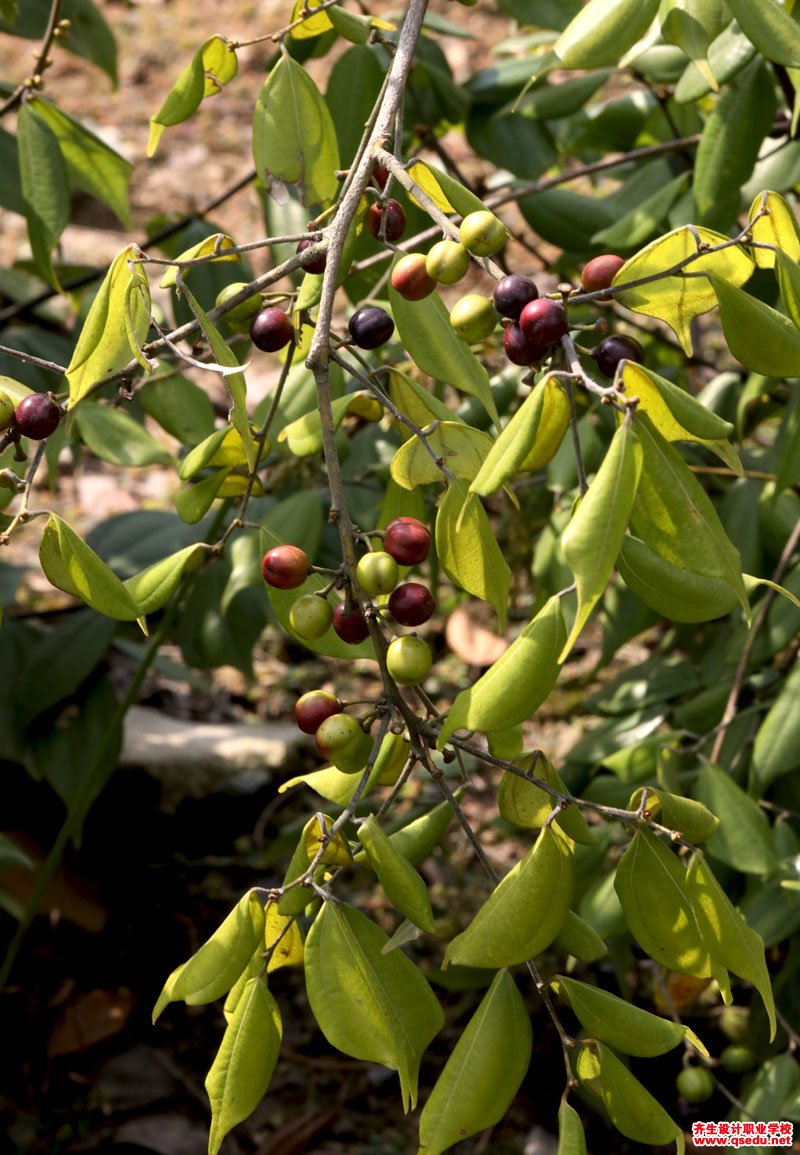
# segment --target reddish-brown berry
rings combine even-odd
[[[403,257],[394,265],[391,276],[391,283],[394,289],[405,299],[411,301],[418,301],[430,295],[436,287],[436,282],[427,272],[425,255],[417,252]]]
[[[397,517],[386,526],[383,543],[383,547],[401,566],[410,566],[419,564],[425,560],[429,554],[431,542],[430,534],[426,526],[417,519],[409,517]]]
[[[401,239],[405,231],[406,223],[405,211],[399,202],[391,198],[383,204],[376,202],[371,205],[367,213],[366,220],[367,227],[374,237],[380,238],[382,223],[385,217],[385,225],[383,235],[388,242],[395,243]]]
[[[332,624],[335,632],[346,643],[356,645],[366,639],[370,633],[367,621],[361,609],[355,604],[350,605],[345,601],[341,601],[334,607]]]
[[[529,340],[522,331],[518,324],[512,323],[505,328],[503,335],[503,344],[505,353],[508,360],[515,365],[527,366],[537,363],[545,356],[548,346],[542,346]]]
[[[49,396],[39,393],[34,393],[26,396],[17,404],[14,416],[14,422],[19,433],[33,440],[42,440],[50,436],[57,428],[61,418],[61,411],[57,403]]]
[[[545,348],[557,341],[568,332],[568,325],[566,311],[561,303],[545,298],[530,301],[522,310],[519,320],[519,325],[526,338],[535,345]]]
[[[250,336],[253,343],[258,349],[267,352],[276,352],[283,348],[291,341],[293,334],[293,327],[290,317],[282,310],[274,306],[268,306],[256,315],[253,319],[250,326]]]
[[[429,620],[435,609],[435,599],[428,589],[420,583],[410,582],[399,585],[390,595],[388,606],[392,615],[400,625],[412,627],[420,625]]]
[[[623,258],[613,254],[602,254],[589,261],[583,268],[580,278],[582,288],[587,292],[592,292],[609,288],[613,281],[615,275],[624,264]],[[610,296],[606,295],[599,300],[609,300]]]
[[[277,589],[294,589],[303,584],[308,574],[309,562],[307,555],[301,548],[290,545],[282,545],[271,549],[263,557],[261,567],[262,576],[266,583]]]
[[[321,690],[313,690],[302,695],[295,704],[295,715],[297,724],[301,731],[308,734],[315,734],[324,720],[342,711],[342,703],[331,693]]]

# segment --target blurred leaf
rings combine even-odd
[[[42,276],[58,291],[60,287],[52,262],[52,254],[69,220],[70,208],[66,168],[56,136],[47,124],[36,115],[28,103],[23,103],[18,115],[17,140],[22,193],[33,259]]]
[[[148,157],[152,157],[155,153],[165,128],[183,122],[195,112],[204,98],[215,95],[236,75],[238,68],[237,56],[222,37],[214,36],[205,42],[175,82],[158,112],[150,120],[150,133],[147,152]]]

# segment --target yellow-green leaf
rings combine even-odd
[[[68,524],[55,514],[51,513],[45,526],[40,543],[39,557],[43,572],[54,586],[81,599],[88,605],[109,617],[124,621],[135,621],[142,616],[143,611],[121,580],[71,528]]]
[[[794,262],[800,261],[800,236],[793,212],[782,196],[775,192],[767,190],[757,195],[752,204],[748,216],[751,235],[754,242],[773,246]],[[776,258],[775,249],[753,248],[752,252],[756,263],[759,267],[768,268],[774,267]],[[763,211],[767,215],[760,215]]]
[[[235,242],[229,235],[222,233],[215,233],[182,252],[175,259],[176,263],[170,266],[160,281],[160,287],[163,289],[175,287],[179,270],[178,265],[184,262],[206,257],[219,262],[239,262],[239,257],[237,253],[231,253],[221,256],[215,254],[235,247]],[[183,277],[187,276],[191,271],[192,266],[183,270]]]
[[[657,1101],[631,1073],[609,1048],[599,1042],[596,1047],[600,1068],[600,1076],[603,1101],[613,1125],[624,1135],[639,1142],[659,1146],[676,1141],[678,1155],[685,1151],[685,1140],[683,1132],[664,1110]]]
[[[616,63],[640,38],[647,30],[658,10],[659,0],[589,0],[562,32],[553,49],[566,69],[593,69]]]
[[[426,884],[414,868],[399,852],[371,814],[359,827],[357,833],[359,841],[366,852],[367,860],[374,871],[387,897],[394,907],[408,919],[428,933],[435,933],[436,929]]]
[[[148,158],[154,155],[165,128],[183,122],[195,112],[205,97],[213,96],[236,75],[238,64],[236,53],[222,37],[214,36],[205,42],[181,74],[168,94],[158,113],[150,121],[150,132],[147,152]]]
[[[412,490],[421,485],[444,481],[445,477],[438,465],[437,460],[450,472],[467,481],[472,481],[480,469],[493,444],[489,435],[460,422],[444,421],[425,435],[425,444],[418,436],[413,436],[398,449],[391,463],[391,474],[395,481],[404,488]]]
[[[489,602],[497,614],[501,633],[505,627],[510,581],[510,570],[496,539],[487,515],[478,497],[469,493],[464,481],[452,481],[448,486],[438,510],[435,529],[436,549],[439,562],[452,581],[466,591]]]
[[[800,376],[800,332],[786,316],[720,277],[709,275],[709,280],[718,298],[722,327],[731,354],[751,371],[773,377]]]

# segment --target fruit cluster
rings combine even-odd
[[[10,431],[16,436],[24,436],[32,440],[43,440],[52,435],[60,423],[62,414],[59,405],[50,395],[39,393],[31,393],[22,398],[15,406],[12,399],[5,393],[0,393],[0,432]]]

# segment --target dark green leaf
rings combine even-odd
[[[18,117],[17,140],[22,193],[33,259],[44,278],[58,290],[59,284],[52,263],[52,254],[69,219],[70,204],[68,192],[66,167],[55,135],[46,123],[37,117],[28,104],[23,104]]]

